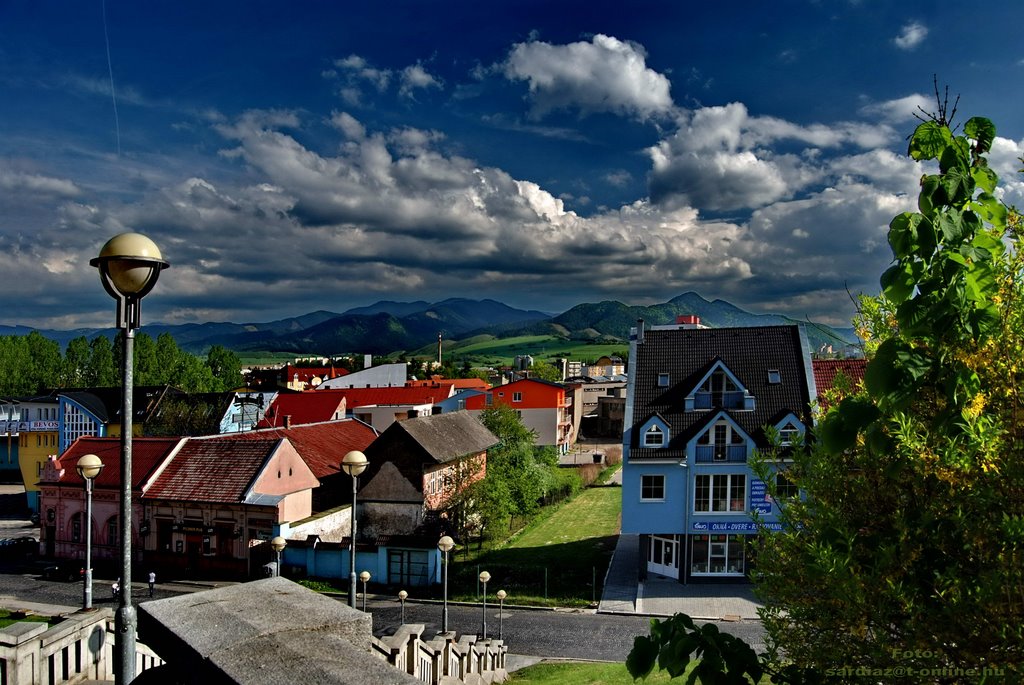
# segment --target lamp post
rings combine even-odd
[[[276,555],[276,563],[275,576],[280,578],[281,574],[282,553],[288,542],[281,536],[276,536],[269,542]]]
[[[92,524],[92,494],[93,482],[103,470],[104,465],[99,457],[94,454],[86,454],[79,459],[76,466],[77,473],[84,479],[86,504],[85,513],[85,564],[83,586],[83,609],[92,610],[92,577],[91,556]]]
[[[448,607],[447,603],[448,589],[448,554],[454,547],[454,540],[449,536],[445,535],[438,540],[438,549],[443,552],[444,556],[443,579],[443,598],[442,621],[442,633],[448,633]]]
[[[368,571],[364,571],[359,574],[359,579],[363,584],[363,603],[362,610],[365,614],[366,611],[367,591],[367,584],[371,577],[371,575]]]
[[[487,637],[486,603],[486,594],[487,592],[486,587],[491,575],[486,571],[482,571],[478,577],[483,587],[482,600],[482,639],[486,639]]]
[[[503,635],[503,600],[507,597],[507,593],[503,590],[499,590],[496,594],[496,596],[499,600],[499,632],[498,639],[502,641]]]
[[[365,469],[367,465],[367,458],[362,452],[354,450],[349,452],[344,456],[341,464],[342,468],[352,479],[352,505],[350,519],[351,544],[350,549],[350,581],[349,604],[351,608],[356,609],[356,573],[355,569],[356,537],[357,526],[356,521],[357,516],[356,501],[358,477]]]
[[[131,598],[132,532],[132,408],[134,333],[141,321],[141,301],[154,287],[162,270],[169,266],[154,242],[145,236],[135,233],[123,233],[113,237],[102,247],[99,256],[89,261],[91,265],[98,268],[104,289],[116,300],[116,324],[123,334],[122,369],[121,453],[120,458],[121,479],[120,512],[121,554],[121,590],[119,594],[119,605],[115,615],[115,682],[119,685],[128,685],[135,677],[137,616]]]
[[[405,602],[409,594],[404,590],[402,590],[398,593],[398,597],[401,603],[401,625],[405,625]]]

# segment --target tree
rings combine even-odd
[[[762,615],[770,649],[767,658],[747,673],[757,683],[759,667],[778,674],[774,682],[860,681],[837,668],[856,667],[882,675],[888,669],[936,673],[961,682],[964,669],[997,669],[990,674],[1008,682],[1024,679],[1024,399],[1024,258],[1021,254],[1021,220],[995,198],[997,178],[984,159],[996,132],[987,119],[973,118],[955,135],[943,106],[937,115],[918,126],[909,143],[910,156],[939,166],[922,178],[917,210],[893,218],[888,235],[895,262],[881,277],[882,295],[864,300],[857,326],[869,336],[870,357],[863,390],[853,388],[820,419],[811,448],[794,453],[789,478],[806,494],[783,507],[784,531],[761,535],[755,580],[765,605]],[[640,676],[656,661],[673,664],[696,643],[688,632],[660,628],[636,644],[631,672]]]
[[[232,391],[240,387],[243,383],[241,368],[241,361],[237,354],[219,345],[213,345],[207,355],[206,364],[210,369],[215,381],[214,386],[217,391]]]
[[[90,353],[83,379],[87,387],[113,387],[119,385],[120,381],[115,362],[113,347],[111,341],[103,335],[98,335],[89,342]]]
[[[155,385],[160,385],[159,379],[162,375],[158,362],[156,344],[151,336],[143,332],[138,332],[135,337],[134,350],[134,372],[135,384],[142,386]]]
[[[30,363],[28,377],[29,383],[34,386],[31,391],[36,392],[48,387],[52,387],[59,377],[63,361],[60,346],[57,342],[46,338],[37,331],[32,331],[26,338],[24,342],[28,349]]]
[[[85,382],[90,354],[90,345],[86,337],[80,336],[69,341],[65,351],[59,383],[60,387],[69,388],[84,387],[88,384]]]

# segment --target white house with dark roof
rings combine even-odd
[[[807,339],[799,326],[772,326],[737,328],[701,328],[690,322],[645,329],[641,321],[631,337],[623,451],[623,492],[622,533],[640,535],[641,577],[652,573],[686,582],[743,581],[750,569],[749,542],[758,531],[753,512],[768,526],[777,526],[778,507],[752,469],[750,459],[755,450],[769,447],[772,428],[784,443],[802,440],[810,419],[810,399],[816,395]],[[775,473],[784,489],[785,477]]]

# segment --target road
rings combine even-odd
[[[536,657],[612,661],[624,661],[632,646],[634,637],[649,634],[650,619],[645,616],[596,614],[590,611],[537,610],[506,606],[501,619],[502,637],[508,645],[511,653]],[[77,582],[44,581],[34,574],[0,573],[0,596],[20,601],[76,607],[82,604],[82,584]],[[379,636],[392,633],[401,624],[401,606],[397,599],[369,595],[367,608],[374,618],[374,633]],[[449,628],[459,633],[481,633],[482,606],[449,604]],[[425,623],[427,636],[440,631],[441,604],[406,601],[406,623]],[[745,621],[737,623],[720,623],[719,627],[745,640],[758,651],[763,650],[763,631],[758,621]],[[159,599],[202,589],[183,583],[158,583],[154,599]],[[115,606],[109,591],[110,579],[97,579],[94,590],[94,603],[98,606]],[[499,626],[498,607],[489,603],[487,608],[488,636],[497,637]],[[133,596],[138,603],[150,601],[145,583],[136,583]]]
[[[538,657],[611,661],[625,661],[635,637],[649,634],[650,618],[643,616],[598,614],[588,611],[536,610],[507,606],[502,613],[501,627],[503,640],[508,644],[511,653]],[[401,605],[397,599],[376,598],[370,595],[366,608],[374,616],[374,633],[379,636],[393,633],[401,621]],[[482,606],[449,605],[449,628],[459,633],[481,633],[483,615]],[[426,634],[434,634],[440,630],[442,606],[435,603],[420,604],[406,601],[405,622],[427,624]],[[734,623],[717,623],[721,629],[743,639],[757,651],[764,651],[764,632],[758,621],[743,621]],[[499,628],[498,606],[487,603],[488,636],[497,637]]]

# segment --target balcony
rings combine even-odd
[[[752,410],[754,398],[743,391],[727,391],[719,392],[697,391],[693,397],[693,410],[709,410],[713,408],[718,408],[740,410]]]
[[[696,445],[695,459],[696,463],[745,463],[747,460],[747,444],[740,444],[738,445]]]

